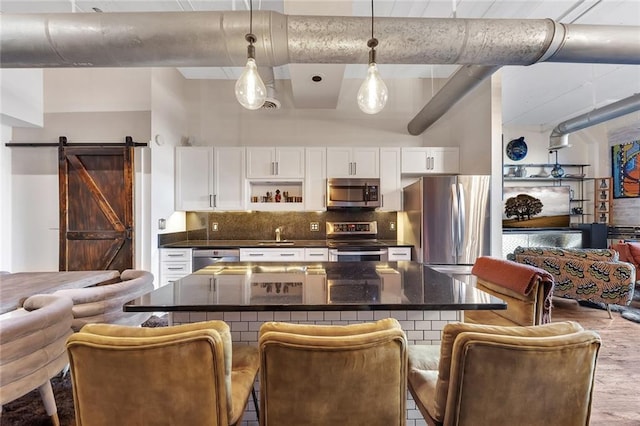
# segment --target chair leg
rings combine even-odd
[[[251,391],[255,409],[256,413],[256,417],[258,418],[258,421],[260,417],[259,414],[259,406],[255,389],[253,386]]]
[[[51,419],[51,421],[54,426],[60,426],[59,419],[57,413],[57,409],[54,396],[53,391],[50,380],[48,380],[38,388],[39,392],[45,408],[46,413]]]
[[[606,304],[607,311],[609,316],[609,320],[610,319],[614,318],[612,316],[610,305],[610,304]]]

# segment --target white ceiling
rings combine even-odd
[[[509,125],[537,126],[542,130],[550,129],[560,122],[640,92],[640,65],[580,64],[541,63],[526,67],[507,66],[503,68],[503,123]],[[640,26],[640,0],[375,0],[375,16],[402,17],[513,18],[551,18],[561,23],[623,25]],[[104,12],[247,10],[250,0],[0,0],[0,11],[7,13],[70,12],[92,12],[96,8]],[[311,87],[308,78],[310,73],[320,73],[333,84],[334,90],[339,91],[341,79],[362,78],[366,72],[366,65],[323,65],[295,64],[274,69],[276,79],[291,79],[294,98],[297,91],[317,93],[317,105],[296,105],[300,107],[331,107],[331,91],[324,87]],[[370,0],[253,0],[254,10],[274,10],[281,13],[301,15],[370,16]],[[383,79],[447,77],[458,67],[450,65],[379,65]],[[186,78],[238,79],[241,68],[225,67],[221,68],[184,68],[180,70]]]

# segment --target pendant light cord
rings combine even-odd
[[[252,0],[250,0],[250,34],[253,34],[252,27]]]
[[[373,40],[374,36],[374,0],[371,0],[371,37]]]

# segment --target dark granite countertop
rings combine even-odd
[[[264,240],[184,240],[182,241],[174,242],[160,245],[159,248],[210,248],[214,249],[233,248],[270,248],[271,246],[263,244]],[[294,242],[293,244],[284,246],[290,248],[310,248],[327,247],[327,240],[286,240]],[[377,240],[390,247],[412,247],[412,245],[395,240]]]
[[[472,275],[452,277],[417,262],[303,262],[289,263],[221,262],[198,271],[144,295],[139,302],[125,304],[124,310],[132,312],[151,311],[293,311],[397,310],[487,310],[506,309],[505,302],[475,288]]]

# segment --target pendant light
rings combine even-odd
[[[250,32],[245,35],[245,40],[249,43],[247,55],[248,59],[244,71],[236,83],[235,88],[235,94],[238,101],[242,106],[250,110],[255,110],[261,108],[265,101],[267,93],[265,85],[259,75],[255,59],[255,49],[254,44],[257,40],[252,30],[252,0],[250,0]]]
[[[369,63],[367,75],[358,92],[357,97],[357,102],[360,109],[367,114],[375,114],[381,111],[384,107],[387,101],[388,95],[388,91],[386,86],[379,74],[376,62],[376,53],[375,48],[378,44],[378,40],[374,36],[374,9],[373,0],[371,0],[371,37],[366,44],[370,48],[369,55]]]

